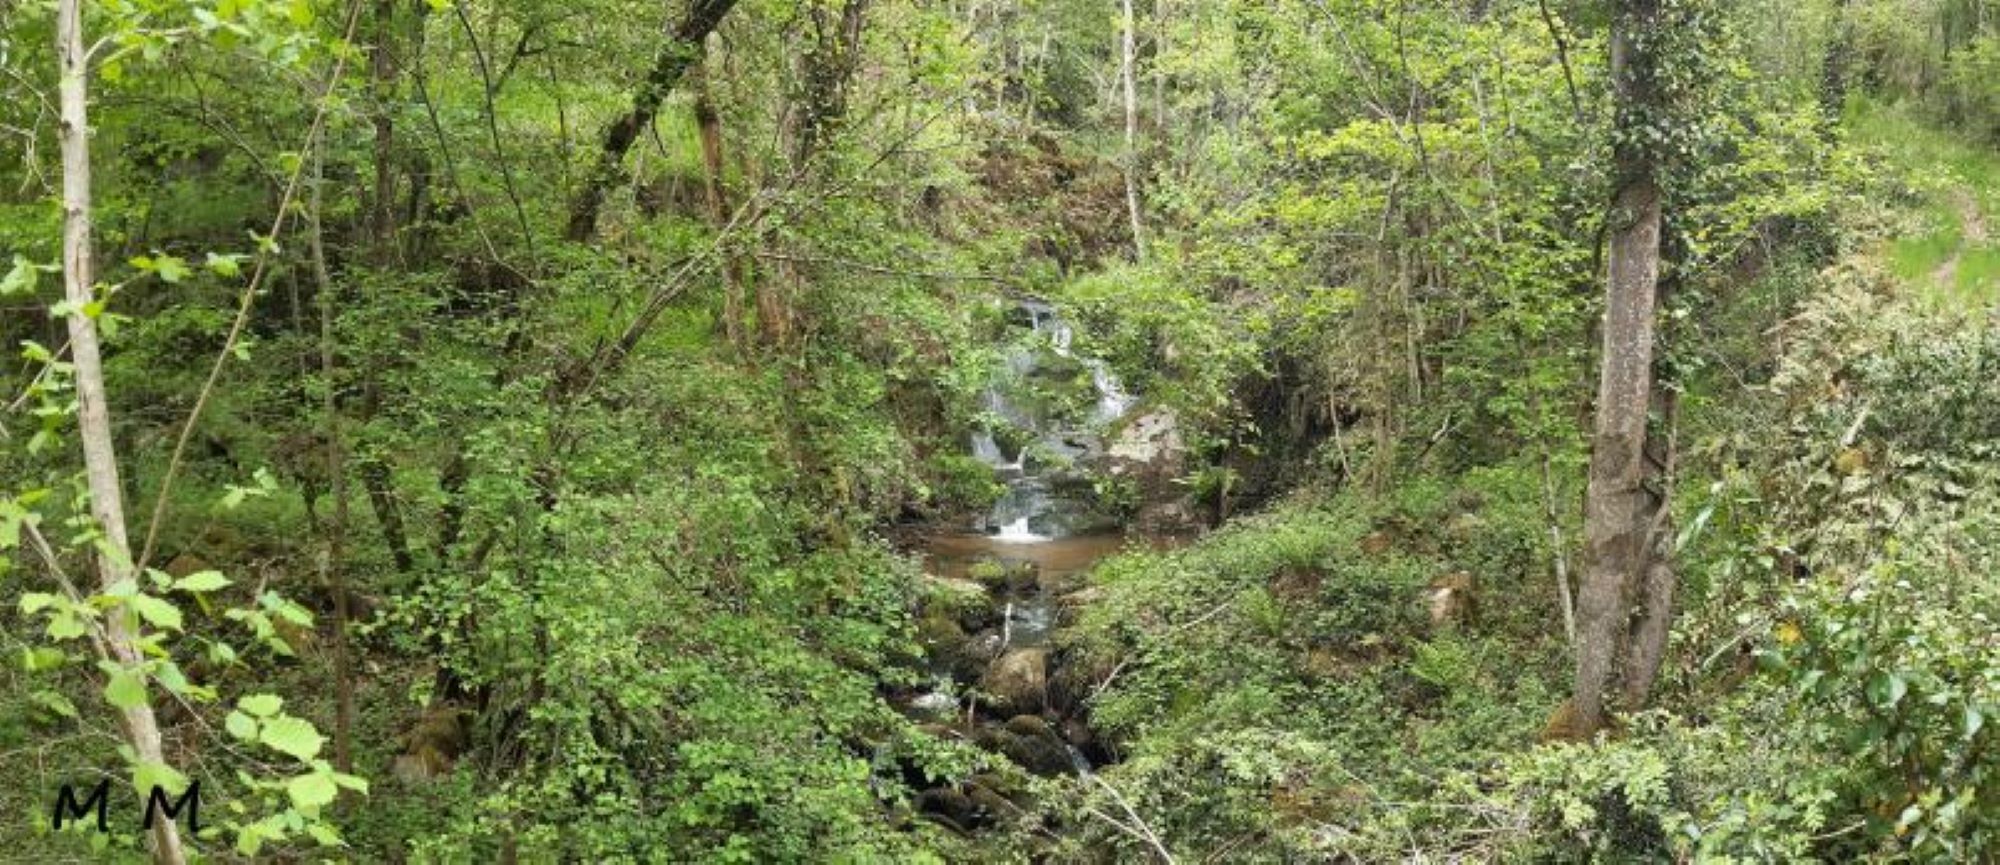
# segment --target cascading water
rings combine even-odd
[[[1038,300],[1024,300],[1018,306],[1033,336],[1010,347],[993,383],[982,397],[992,423],[1004,425],[1008,435],[998,435],[992,425],[971,434],[972,455],[993,468],[1007,487],[985,519],[983,529],[997,541],[1012,543],[1039,543],[1075,534],[1092,522],[1094,503],[1060,489],[1066,481],[1074,481],[1078,463],[1102,451],[1103,432],[1128,412],[1136,401],[1103,360],[1072,355],[1073,329],[1051,306]],[[1080,369],[1088,374],[1092,396],[1089,412],[1062,411],[1062,391],[1076,386],[1062,374]],[[1010,457],[1003,440],[1017,443]]]
[[[1108,458],[1107,438],[1137,402],[1104,361],[1079,355],[1071,326],[1047,303],[1028,299],[1015,305],[1001,358],[982,397],[984,423],[968,435],[970,453],[992,469],[1005,489],[970,533],[959,527],[927,538],[924,561],[936,587],[958,600],[926,608],[919,627],[933,684],[900,697],[908,712],[1005,757],[1035,775],[1089,774],[1093,762],[1114,758],[1089,728],[1087,710],[1073,693],[1055,688],[1066,653],[1051,644],[1054,631],[1080,606],[1084,571],[1128,544],[1121,519],[1101,502],[1097,489]],[[960,820],[949,804],[965,797],[953,786],[919,794],[920,810]]]

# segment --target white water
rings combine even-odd
[[[970,442],[973,456],[997,471],[1008,486],[983,523],[997,542],[1029,544],[1054,540],[1067,534],[1078,503],[1048,489],[1048,470],[1065,471],[1098,452],[1105,429],[1132,409],[1139,400],[1127,391],[1104,360],[1072,355],[1073,328],[1048,304],[1033,299],[1019,302],[1034,336],[1060,357],[1074,359],[1089,371],[1096,399],[1087,417],[1074,420],[1050,417],[1034,401],[1017,405],[999,381],[987,389],[981,398],[990,422],[1031,437],[1039,460],[1032,476],[1024,462],[1029,447],[1023,446],[1010,461],[990,426],[973,433]],[[1006,383],[1023,383],[1037,372],[1041,350],[1016,343],[1004,353]],[[1029,524],[1032,518],[1050,535],[1037,532]]]
[[[1053,538],[1033,532],[1029,527],[1029,521],[1028,517],[1023,516],[1003,526],[994,537],[997,541],[1019,543],[1036,543],[1050,540]]]
[[[1004,453],[991,433],[986,430],[972,434],[971,440],[975,457],[987,465],[1001,471],[1020,472],[1024,470],[1025,447],[1012,461],[1007,460]]]

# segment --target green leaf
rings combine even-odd
[[[105,697],[112,706],[122,710],[135,708],[146,703],[147,697],[143,674],[135,670],[121,668],[110,675],[104,690]]]
[[[293,716],[282,716],[266,722],[260,731],[259,740],[268,746],[302,760],[309,760],[318,754],[324,740],[311,723]]]
[[[239,708],[253,716],[260,717],[269,717],[276,714],[282,706],[283,700],[278,696],[267,694],[257,694],[240,698],[238,702]]]
[[[253,741],[257,738],[258,726],[256,721],[240,711],[231,711],[225,718],[225,729],[235,738],[245,741]]]
[[[1976,736],[1984,724],[1985,718],[1983,714],[1978,708],[1969,705],[1965,708],[1963,717],[1964,737],[1968,740]]]
[[[30,695],[32,700],[63,717],[74,719],[79,718],[79,712],[71,701],[63,695],[52,691],[43,690],[34,692]]]
[[[57,603],[58,599],[56,595],[48,593],[24,593],[19,600],[20,611],[25,615],[32,615]]]
[[[29,673],[59,668],[69,657],[59,649],[48,647],[23,648],[22,654],[24,667]]]
[[[314,823],[307,826],[307,833],[319,843],[324,846],[346,846],[334,827],[324,823]]]
[[[207,570],[193,573],[179,579],[174,584],[174,588],[181,591],[197,593],[219,590],[233,584],[219,571]]]
[[[126,600],[145,621],[157,627],[173,630],[182,630],[183,620],[180,612],[172,603],[153,596],[142,594],[136,594]]]
[[[189,268],[185,260],[175,256],[161,255],[154,259],[154,272],[164,282],[171,284],[177,283],[186,277],[189,272]]]
[[[172,767],[163,763],[148,762],[138,764],[134,770],[134,785],[141,795],[149,797],[155,788],[164,789],[169,796],[179,795],[185,791],[189,782],[185,775]]]
[[[334,771],[331,776],[334,782],[341,787],[366,794],[369,789],[367,779]]]
[[[243,256],[239,255],[221,255],[211,252],[206,257],[205,266],[217,275],[225,277],[237,277],[240,273],[240,262]]]
[[[23,256],[17,254],[13,256],[12,266],[4,278],[0,278],[0,296],[31,292],[35,286],[37,275],[37,267]]]
[[[339,790],[330,776],[326,773],[315,772],[293,778],[286,784],[286,792],[296,807],[309,810],[319,808],[333,801]]]

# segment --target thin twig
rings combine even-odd
[[[215,389],[228,359],[235,351],[271,258],[269,251],[283,231],[305,168],[305,161],[301,160],[291,173],[277,206],[277,211],[265,243],[261,243],[252,274],[240,297],[236,314],[221,349],[217,354],[177,439],[159,489],[141,552],[136,561],[135,570],[143,573],[154,551],[169,502],[173,480],[183,460],[192,432]],[[313,141],[321,132],[329,104],[329,97],[346,64],[347,53],[337,52],[332,70],[322,87],[306,137],[307,142]],[[350,2],[343,41],[351,42],[358,19],[359,1]]]

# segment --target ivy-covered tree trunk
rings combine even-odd
[[[91,310],[95,305],[90,152],[87,107],[88,54],[82,32],[82,0],[60,0],[57,6],[57,52],[60,59],[59,100],[63,215],[63,273],[71,358],[78,403],[78,420],[92,515],[103,535],[96,558],[102,593],[134,578],[97,327]],[[135,761],[142,765],[164,765],[161,734],[151,705],[143,699],[120,708],[122,724]],[[106,611],[100,654],[128,670],[144,661],[128,623],[127,607]],[[152,821],[150,835],[155,863],[179,863],[186,861],[177,825],[171,818]],[[138,791],[142,799],[151,791]]]
[[[593,236],[606,194],[621,175],[624,157],[641,133],[651,124],[665,96],[701,56],[704,41],[734,4],[736,0],[694,0],[686,16],[658,51],[653,67],[634,95],[632,109],[605,129],[603,146],[596,165],[571,205],[565,237],[574,242],[582,242]]]
[[[1600,375],[1585,507],[1585,565],[1579,597],[1576,675],[1573,702],[1576,733],[1586,736],[1602,728],[1605,718],[1605,696],[1625,647],[1632,585],[1647,572],[1651,556],[1647,531],[1646,440],[1653,381],[1654,332],[1661,235],[1661,191],[1655,158],[1646,145],[1648,124],[1662,122],[1651,35],[1657,31],[1660,0],[1622,0],[1616,6],[1610,54],[1616,112],[1613,132],[1616,193],[1610,218],[1609,254]]]

